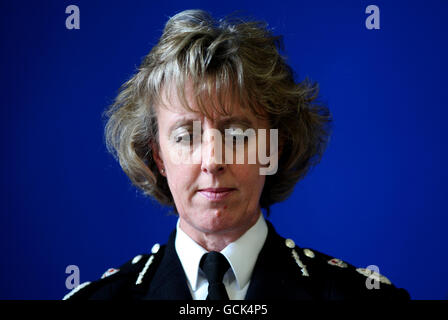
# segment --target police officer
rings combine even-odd
[[[173,208],[179,217],[177,225],[165,246],[155,245],[150,253],[139,255],[119,268],[107,270],[101,280],[82,284],[67,295],[67,299],[191,299],[199,300],[280,299],[405,299],[409,297],[405,290],[395,288],[388,279],[371,270],[356,268],[345,262],[310,249],[298,247],[293,240],[281,238],[262,214],[263,207],[268,213],[270,205],[288,198],[296,184],[321,157],[329,138],[331,117],[328,108],[317,103],[317,85],[305,81],[295,82],[292,70],[279,52],[280,40],[263,23],[232,19],[216,20],[202,10],[186,10],[169,19],[158,43],[146,57],[135,75],[123,85],[119,94],[107,114],[106,137],[107,145],[133,183],[147,195]]]

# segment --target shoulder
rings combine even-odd
[[[165,248],[157,243],[152,248],[151,253],[147,254],[140,254],[131,259],[124,264],[117,268],[108,268],[99,279],[82,283],[75,288],[63,297],[63,300],[99,300],[122,299],[130,298],[133,291],[137,291],[139,287],[145,282],[147,282],[153,273],[156,266],[159,262]]]
[[[407,300],[410,298],[408,292],[393,285],[389,279],[380,274],[377,266],[369,266],[365,268],[356,267],[349,263],[338,258],[331,256],[310,248],[302,248],[296,245],[292,239],[287,239],[280,237],[283,241],[281,244],[289,253],[290,260],[294,261],[297,269],[301,277],[307,278],[312,285],[314,291],[314,295],[321,299],[330,300],[357,299]]]

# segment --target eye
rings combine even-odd
[[[175,138],[175,142],[177,143],[190,141],[191,139],[192,138],[190,134],[183,134],[181,135],[177,135]]]
[[[190,145],[193,139],[192,134],[188,129],[184,128],[179,128],[175,130],[172,136],[173,141],[178,144],[189,145]]]
[[[193,142],[193,139],[192,134],[186,133],[188,134],[177,135],[175,138],[175,143],[189,145]]]
[[[231,127],[225,130],[226,134],[230,135],[231,136],[240,136],[244,135],[244,132],[242,128],[236,127]]]
[[[245,130],[239,127],[231,127],[227,129],[225,129],[225,140],[230,143],[232,143],[232,144],[236,142],[239,143],[244,143],[246,139],[245,140],[246,136],[244,131]]]

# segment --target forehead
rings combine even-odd
[[[175,84],[163,86],[159,99],[155,102],[155,108],[159,119],[161,116],[166,120],[176,120],[180,119],[201,120],[208,119],[214,122],[228,121],[233,119],[238,120],[245,121],[254,126],[261,121],[266,120],[266,117],[259,114],[255,114],[247,105],[245,105],[229,91],[222,91],[219,95],[204,93],[200,94],[196,93],[191,84],[187,84],[184,88],[180,88]]]

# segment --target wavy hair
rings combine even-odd
[[[158,143],[158,129],[155,105],[162,100],[163,89],[173,82],[185,109],[193,110],[185,97],[186,82],[191,83],[194,94],[195,111],[210,117],[210,111],[225,115],[232,111],[228,101],[229,94],[241,107],[250,109],[255,115],[268,118],[271,128],[278,128],[281,151],[277,173],[267,177],[260,201],[260,206],[268,210],[271,204],[285,200],[292,192],[296,183],[304,177],[311,167],[319,162],[329,140],[331,117],[327,107],[318,102],[318,84],[306,80],[295,82],[293,71],[280,53],[283,49],[282,38],[273,34],[264,22],[250,21],[238,18],[215,19],[202,10],[187,10],[177,14],[169,19],[158,42],[145,58],[132,78],[123,84],[114,102],[105,113],[107,120],[105,135],[108,150],[117,158],[122,168],[134,185],[163,205],[175,206],[166,178],[160,174],[153,158],[151,146]],[[216,101],[211,109],[209,101]]]

